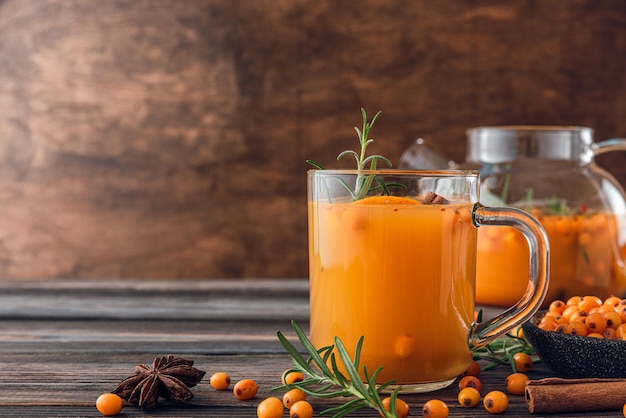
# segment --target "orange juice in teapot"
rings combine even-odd
[[[461,166],[478,168],[481,176],[480,194],[481,203],[492,206],[513,206],[528,212],[538,219],[548,235],[550,248],[550,282],[546,300],[590,294],[606,297],[611,295],[626,296],[626,198],[622,186],[607,172],[599,167],[593,159],[597,155],[613,151],[626,151],[626,139],[610,139],[595,143],[592,128],[564,126],[494,126],[472,128],[467,131],[467,159]],[[486,228],[478,230],[476,302],[485,305],[508,306],[522,297],[527,285],[528,271],[528,251],[523,234],[512,228],[504,226],[497,228]],[[423,141],[417,141],[401,158],[400,167],[414,168],[425,161],[441,166],[455,166],[425,147]]]

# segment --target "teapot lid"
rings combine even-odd
[[[573,160],[588,163],[593,160],[593,152],[591,148],[593,141],[593,129],[588,127],[566,126],[492,126],[467,129],[467,147],[466,162],[474,162],[495,164],[513,161],[521,157],[539,158],[557,160]]]

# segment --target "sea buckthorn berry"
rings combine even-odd
[[[601,313],[597,312],[596,313],[590,314],[585,322],[585,324],[589,332],[595,332],[602,333],[606,329],[607,325],[607,321],[605,317]]]
[[[409,409],[409,405],[404,401],[402,399],[396,398],[395,404],[396,416],[399,418],[404,418],[408,417],[410,411]],[[390,406],[391,398],[387,397],[382,400],[383,407],[386,411],[390,412]]]
[[[621,301],[621,300],[619,297],[615,296],[611,296],[606,299],[605,299],[603,303],[604,305],[608,305],[614,307],[618,306]]]
[[[567,324],[569,322],[568,318],[564,317],[565,316],[560,316],[557,320],[557,324]]]
[[[236,398],[240,400],[247,400],[251,399],[255,397],[258,391],[258,385],[255,380],[249,379],[244,379],[237,382],[233,388],[233,392]]]
[[[306,393],[300,389],[295,388],[286,392],[283,396],[283,404],[285,408],[290,409],[292,405],[299,401],[306,399]]]
[[[579,313],[580,311],[576,305],[572,305],[567,307],[566,308],[561,315],[569,321],[571,321],[571,317],[575,314]]]
[[[555,331],[559,324],[557,322],[554,318],[549,319],[543,318],[537,325],[539,328],[545,331]]]
[[[345,210],[342,215],[342,220],[344,224],[355,231],[359,231],[365,229],[366,225],[367,225],[367,221],[366,217],[361,214],[357,211],[349,210]]]
[[[584,296],[580,301],[578,305],[579,311],[589,313],[591,309],[601,306],[604,302],[599,298],[595,296]]]
[[[466,375],[468,376],[463,376],[459,381],[459,390],[461,390],[467,387],[471,387],[477,389],[479,392],[482,388],[482,384],[481,380],[477,377],[476,376]]]
[[[99,396],[96,401],[96,408],[102,415],[107,416],[113,416],[117,415],[121,412],[123,408],[124,402],[122,398],[116,394],[110,393],[104,393]]]
[[[231,383],[230,377],[227,373],[221,372],[215,372],[210,378],[210,384],[214,389],[219,390],[224,390],[228,389]]]
[[[566,303],[561,300],[555,300],[550,303],[548,311],[553,312],[558,314],[562,314],[566,307]]]
[[[294,384],[292,383],[303,381],[304,377],[303,373],[295,371],[288,369],[283,372],[281,379],[282,384],[285,385]]]
[[[293,404],[289,411],[290,418],[313,418],[313,409],[310,403],[304,399]]]
[[[587,318],[587,313],[586,313],[582,311],[578,311],[570,316],[568,319],[569,323],[578,322],[585,323]]]
[[[622,320],[623,323],[626,323],[626,305],[620,305],[616,308],[618,313],[618,314]]]
[[[567,326],[570,324],[558,324],[554,330],[554,332],[561,333],[567,333]]]
[[[433,399],[428,401],[423,405],[422,412],[422,416],[426,418],[447,418],[449,413],[449,409],[446,403],[437,399]]]
[[[481,367],[479,363],[477,361],[473,360],[470,364],[466,371],[462,373],[462,376],[477,376],[479,375],[481,371]]]
[[[480,392],[476,388],[472,387],[465,387],[459,391],[457,398],[460,405],[467,408],[474,407],[480,403],[481,397]]]
[[[563,316],[562,316],[555,322],[560,325],[564,324],[565,325],[569,324],[569,318],[567,318]]]
[[[557,322],[564,317],[560,314],[559,314],[552,312],[546,312],[542,318],[542,320],[554,320]]]
[[[591,234],[590,234],[586,232],[582,232],[578,237],[578,242],[581,246],[585,246],[589,245],[592,241],[592,239]]]
[[[511,374],[506,378],[505,383],[506,390],[511,394],[516,395],[523,395],[525,392],[526,385],[529,380],[528,375],[519,372]]]
[[[616,310],[614,306],[608,305],[603,304],[603,305],[599,307],[596,309],[592,310],[592,312],[599,312],[605,314],[605,313],[614,312],[616,313]]]
[[[573,296],[569,298],[568,299],[566,302],[566,306],[577,306],[580,302],[582,298],[583,297],[577,296]]]
[[[408,336],[404,335],[397,338],[394,344],[394,352],[397,357],[404,359],[410,357],[414,353],[418,346],[418,343],[415,338]]]
[[[487,411],[493,414],[499,414],[505,411],[508,407],[509,400],[507,396],[504,392],[498,391],[491,391],[484,397],[483,401],[483,405]]]
[[[588,315],[595,313],[601,312],[600,311],[601,307],[595,307],[597,308],[592,308],[588,313]]]
[[[553,315],[552,317],[556,322],[557,324],[562,323],[567,323],[568,321],[569,320],[561,315]]]
[[[522,352],[518,352],[513,355],[513,359],[515,368],[518,372],[527,372],[531,370],[533,365],[532,357],[526,353]]]
[[[578,321],[574,321],[567,325],[566,328],[565,333],[570,335],[585,336],[587,335],[588,331],[586,325],[582,322]]]
[[[279,418],[283,417],[284,409],[283,404],[281,400],[275,397],[269,397],[260,402],[257,407],[257,418]]]
[[[616,339],[616,330],[612,328],[606,328],[603,332],[602,334],[603,338],[608,339]]]
[[[612,311],[614,312],[607,312],[603,313],[604,316],[607,322],[607,327],[615,329],[617,329],[623,322],[621,318],[618,313],[614,310]]]

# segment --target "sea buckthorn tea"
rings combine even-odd
[[[473,171],[330,170],[311,170],[308,175],[309,194],[310,338],[317,348],[332,345],[338,336],[347,348],[353,350],[362,335],[364,339],[360,360],[372,374],[381,365],[383,370],[378,379],[380,383],[394,379],[407,391],[426,391],[445,387],[467,368],[472,359],[470,345],[482,345],[531,317],[541,304],[546,290],[548,250],[544,231],[534,218],[518,209],[488,208],[478,204],[478,173]],[[477,240],[480,225],[512,225],[523,230],[530,241],[530,285],[520,303],[497,322],[474,325]]]
[[[626,296],[626,194],[616,179],[594,162],[595,156],[614,151],[626,151],[626,139],[614,138],[594,143],[592,128],[572,126],[490,126],[468,129],[467,134],[467,164],[480,167],[482,204],[515,207],[531,213],[542,225],[549,238],[551,254],[551,278],[546,299],[566,299],[574,295],[592,294],[605,298],[611,295]],[[476,296],[479,305],[509,306],[520,298],[527,285],[527,267],[528,251],[523,235],[512,228],[482,228],[478,234],[477,279]]]
[[[540,222],[546,231],[550,242],[551,258],[550,286],[545,300],[551,300],[579,294],[597,294],[606,297],[612,294],[622,294],[626,286],[626,269],[622,260],[626,257],[626,246],[617,247],[618,221],[615,215],[598,212],[563,215],[545,214],[537,209],[533,214]],[[477,295],[479,302],[484,304],[505,306],[516,302],[524,292],[527,282],[528,269],[527,265],[528,251],[523,235],[512,227],[482,229],[479,231],[477,272],[481,279],[477,284]],[[506,286],[502,286],[502,276],[507,276]]]

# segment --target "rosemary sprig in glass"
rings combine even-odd
[[[355,159],[358,171],[377,170],[379,160],[392,167],[391,161],[382,155],[376,154],[367,156],[367,148],[374,140],[368,136],[376,120],[381,112],[377,112],[370,122],[368,122],[366,111],[361,107],[362,118],[363,120],[362,128],[355,127],[360,145],[360,150],[358,153],[353,150],[343,150],[337,157],[337,161],[347,156],[351,156]],[[389,187],[403,187],[402,185],[396,184],[386,183],[375,175],[371,174],[359,173],[357,179],[354,190],[340,178],[339,180],[346,189],[350,192],[353,201],[359,200],[365,198],[369,192],[376,190],[381,189],[389,196]],[[309,164],[320,170],[325,170],[324,166],[312,160],[305,160]]]
[[[380,394],[396,382],[391,381],[378,385],[374,382],[382,370],[381,366],[370,375],[365,365],[360,366],[360,355],[363,344],[363,336],[359,340],[356,346],[353,360],[340,339],[335,337],[335,344],[317,349],[308,338],[302,329],[294,320],[290,322],[306,353],[306,357],[278,330],[278,338],[293,360],[294,367],[287,372],[301,372],[305,376],[305,380],[276,388],[275,390],[297,388],[314,397],[321,398],[350,398],[348,401],[338,406],[323,410],[320,415],[333,414],[333,417],[341,417],[365,407],[377,409],[384,418],[393,418],[397,416],[395,405],[400,387],[395,388],[390,396],[390,411],[386,411],[383,406]],[[361,378],[359,372],[361,368],[365,382]],[[339,370],[339,363],[343,368],[345,373]]]

